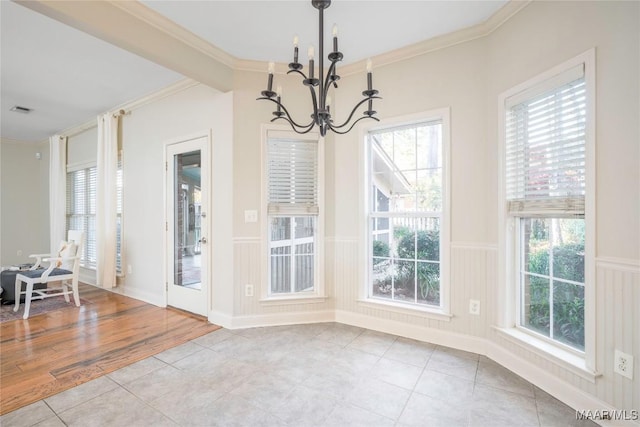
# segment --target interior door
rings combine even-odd
[[[167,227],[167,246],[166,250],[167,262],[167,305],[207,317],[209,308],[209,273],[208,211],[210,191],[209,150],[209,138],[204,136],[167,145],[166,149]]]

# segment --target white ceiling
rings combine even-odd
[[[140,97],[179,80],[182,76],[96,38],[58,22],[15,3],[2,0],[0,4],[0,61],[1,100],[0,105],[1,137],[23,141],[40,141],[64,129],[81,124],[122,103]],[[32,108],[32,112],[28,114],[16,113],[8,110],[15,105]]]
[[[12,2],[1,0],[0,5],[0,74],[1,82],[0,137],[23,141],[41,141],[53,134],[90,120],[98,114],[157,90],[181,79],[181,75],[108,43]],[[292,41],[295,34],[300,36],[300,63],[307,60],[306,50],[311,43],[318,49],[318,15],[308,0],[282,1],[142,1],[145,5],[238,59],[291,62],[293,49]],[[339,29],[339,48],[345,56],[344,63],[350,63],[483,22],[504,5],[508,0],[440,1],[391,1],[335,0],[325,12],[325,50],[330,50],[331,26],[336,23]],[[14,104],[34,109],[29,115],[9,111]]]
[[[300,62],[307,61],[307,47],[312,44],[318,50],[318,13],[309,0],[269,1],[156,1],[142,0],[144,4],[239,59],[247,59],[288,63],[292,61],[293,51],[293,37],[298,34],[300,41]],[[503,0],[483,1],[415,1],[388,0],[384,1],[344,0],[333,0],[329,8],[324,11],[325,35],[325,53],[332,48],[330,36],[333,24],[338,25],[339,37],[339,49],[344,55],[343,63],[347,64],[480,23],[487,19],[508,1]]]

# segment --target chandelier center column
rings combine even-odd
[[[318,97],[319,95],[320,104],[319,109],[324,111],[325,107],[325,99],[323,90],[324,84],[324,69],[323,65],[324,57],[324,38],[323,34],[324,22],[323,16],[324,8],[329,6],[330,0],[326,6],[319,7],[319,49],[320,53],[319,62],[319,73],[320,79]]]

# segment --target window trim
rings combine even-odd
[[[576,66],[584,63],[584,76],[587,96],[586,115],[585,166],[586,171],[585,194],[585,345],[584,354],[579,356],[583,364],[577,368],[596,376],[596,332],[595,279],[596,214],[595,204],[596,186],[595,151],[596,122],[595,117],[596,94],[596,52],[593,48],[527,80],[500,94],[498,98],[498,212],[499,227],[498,280],[499,285],[497,329],[534,352],[548,354],[551,361],[558,359],[558,354],[565,354],[570,359],[575,359],[576,352],[561,343],[542,339],[524,328],[518,326],[517,317],[519,313],[519,287],[514,281],[517,274],[517,218],[509,216],[507,211],[505,170],[506,164],[506,139],[505,130],[506,100],[515,95],[523,93]]]
[[[360,204],[359,208],[361,221],[359,228],[359,261],[361,269],[362,284],[359,288],[358,300],[362,304],[373,306],[394,311],[400,310],[428,317],[451,318],[451,310],[450,289],[451,279],[450,270],[451,226],[451,152],[450,107],[443,107],[387,119],[360,128],[359,137],[359,148]],[[424,306],[396,301],[388,301],[369,297],[370,277],[369,263],[372,255],[372,249],[369,243],[369,211],[371,191],[369,190],[371,182],[369,178],[369,160],[367,142],[367,136],[369,132],[395,127],[431,121],[442,121],[442,201],[440,237],[441,246],[440,257],[440,294],[441,302],[440,307],[430,306]]]
[[[263,213],[260,220],[261,248],[261,271],[259,301],[264,305],[285,304],[295,304],[295,302],[320,302],[326,300],[326,287],[324,281],[325,276],[324,269],[324,241],[325,219],[324,193],[325,167],[324,138],[320,137],[319,133],[313,131],[306,134],[298,134],[285,125],[261,124],[261,209]],[[316,219],[315,248],[315,285],[313,291],[276,294],[270,293],[269,264],[270,260],[269,237],[268,186],[269,182],[268,175],[268,158],[267,145],[269,137],[318,141],[318,160],[317,195],[318,211]],[[276,216],[285,216],[294,217],[299,215],[292,213],[283,213]]]

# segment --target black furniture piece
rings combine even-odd
[[[5,270],[0,273],[0,283],[3,291],[0,296],[2,299],[2,304],[15,304],[15,281],[17,273],[24,273],[26,270]],[[46,283],[34,284],[34,289],[44,289],[48,287]],[[22,291],[25,291],[25,283],[22,283]],[[21,297],[21,302],[24,302],[24,296]]]

